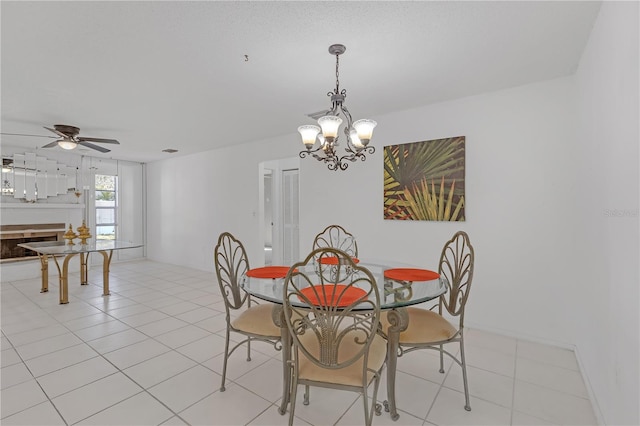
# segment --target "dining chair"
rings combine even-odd
[[[314,237],[312,250],[323,248],[334,248],[345,252],[357,263],[359,262],[357,241],[353,235],[345,230],[342,226],[336,225],[330,225]],[[321,261],[317,255],[314,259],[317,266],[322,262],[330,267],[321,269],[326,273],[331,274],[335,273],[335,268],[331,267],[338,260],[336,257],[324,256]],[[330,281],[334,277],[329,277]]]
[[[298,385],[305,385],[304,404],[309,404],[309,391],[311,386],[345,390],[361,393],[363,401],[366,425],[371,425],[374,413],[379,415],[382,407],[377,402],[377,394],[382,370],[385,364],[387,347],[385,339],[378,334],[380,311],[380,298],[375,279],[369,270],[354,263],[350,255],[343,251],[327,247],[314,250],[302,261],[292,266],[285,279],[283,290],[283,301],[284,319],[292,339],[291,364],[290,410],[289,425],[293,424]],[[328,274],[318,273],[313,259],[330,256],[339,258],[333,279],[327,280]],[[369,407],[368,389],[373,382],[372,402]],[[352,272],[345,271],[348,266]]]
[[[452,358],[462,369],[465,398],[465,407],[466,411],[471,411],[464,348],[464,316],[473,277],[474,261],[474,251],[467,234],[463,231],[459,231],[444,245],[439,262],[438,274],[446,280],[448,291],[439,297],[438,303],[429,310],[415,307],[405,308],[408,315],[408,327],[399,335],[399,350],[398,357],[415,350],[424,349],[431,349],[439,351],[440,359],[440,373],[444,373],[444,353]],[[444,344],[459,343],[460,351],[460,359],[445,349]],[[387,330],[391,324],[387,316],[383,314],[381,321],[383,329]],[[457,318],[457,322],[453,323],[444,317],[445,309],[450,318]],[[437,307],[437,312],[433,311]]]
[[[321,248],[334,248],[345,252],[353,258],[358,258],[358,249],[355,237],[341,226],[337,225],[330,225],[314,237],[312,250],[315,250]]]
[[[225,391],[225,384],[228,359],[235,350],[243,344],[247,343],[247,361],[251,361],[251,342],[255,340],[272,344],[276,350],[280,350],[280,328],[274,324],[272,317],[272,305],[268,303],[260,304],[255,303],[249,295],[241,289],[239,284],[244,275],[250,268],[246,252],[242,243],[231,234],[227,232],[223,232],[218,239],[214,255],[215,267],[221,294],[224,300],[226,318],[225,348],[223,366],[221,391]],[[231,331],[245,337],[229,350]]]

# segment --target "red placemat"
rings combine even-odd
[[[290,268],[286,266],[267,266],[251,269],[246,273],[247,276],[257,278],[284,278],[287,274]]]
[[[395,268],[393,269],[385,270],[384,273],[385,278],[401,281],[428,281],[437,279],[441,276],[437,272],[424,269],[406,268]]]
[[[334,256],[324,256],[320,258],[320,263],[322,264],[337,265],[339,261],[338,257]],[[359,264],[359,259],[354,257],[352,257],[353,262],[357,264],[358,262]]]
[[[345,285],[316,285],[316,286],[304,288],[299,292],[308,298],[310,303],[317,306],[334,306],[341,307],[349,305],[366,295],[366,291],[356,287],[348,287]],[[306,302],[302,297],[298,296],[301,301]]]

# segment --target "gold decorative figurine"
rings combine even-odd
[[[89,229],[86,225],[84,220],[83,219],[82,225],[77,229],[79,234],[78,236],[81,240],[81,245],[86,245],[87,243],[87,239],[91,238],[92,236],[89,231]]]
[[[65,239],[68,240],[68,245],[74,245],[73,240],[74,239],[78,237],[78,235],[77,234],[73,232],[72,226],[70,223],[68,231],[63,235],[64,240]]]

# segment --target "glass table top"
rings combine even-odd
[[[361,260],[358,266],[364,267],[370,271],[375,279],[380,296],[381,309],[389,309],[422,303],[436,298],[443,294],[447,291],[446,279],[442,277],[428,281],[401,282],[385,279],[384,271],[389,269],[408,266],[390,263],[370,262]],[[284,279],[280,278],[276,279],[253,277],[245,275],[240,278],[240,285],[248,294],[267,301],[282,304]],[[317,273],[314,265],[305,265],[304,273],[309,276]],[[301,301],[300,306],[306,306]]]
[[[41,254],[52,255],[63,255],[85,253],[104,251],[125,249],[142,247],[143,244],[132,243],[124,241],[110,240],[93,240],[84,245],[80,244],[69,245],[64,241],[22,243],[17,245]]]

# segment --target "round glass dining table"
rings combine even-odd
[[[397,411],[395,393],[395,384],[396,370],[400,333],[407,328],[409,319],[405,307],[423,303],[437,298],[448,290],[446,279],[435,274],[426,281],[407,281],[385,278],[385,271],[396,270],[400,268],[416,268],[395,262],[387,262],[359,260],[358,266],[367,268],[375,278],[380,298],[380,309],[387,312],[388,322],[391,324],[387,330],[380,330],[380,334],[387,338],[387,395],[388,399],[385,403],[385,409],[390,412],[391,418],[396,421],[399,417]],[[283,293],[283,281],[288,268],[278,267],[279,273],[269,275],[261,272],[263,268],[257,268],[249,271],[242,277],[240,285],[250,295],[262,300],[274,303],[273,320],[281,328],[283,371],[283,396],[279,413],[285,414],[289,402],[290,376],[290,369],[287,362],[291,359],[291,339],[282,315]],[[313,266],[308,264],[304,273],[311,273]],[[328,270],[323,267],[324,274]],[[305,306],[301,300],[300,306]]]

